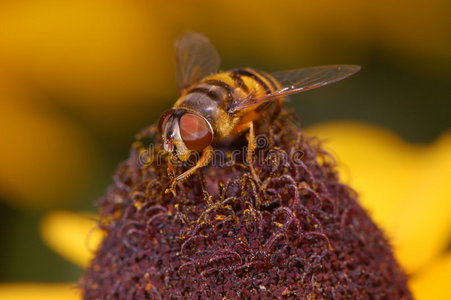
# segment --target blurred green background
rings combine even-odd
[[[0,282],[26,281],[55,282],[77,280],[82,271],[46,248],[39,235],[39,220],[51,210],[95,211],[92,202],[103,194],[118,163],[126,158],[135,132],[157,120],[160,112],[171,106],[177,97],[173,44],[174,40],[186,31],[198,31],[209,37],[222,56],[222,70],[237,67],[253,67],[270,72],[307,66],[334,64],[360,64],[362,72],[342,82],[293,97],[288,106],[294,108],[304,126],[332,120],[357,120],[384,126],[412,143],[430,143],[451,127],[451,2],[446,0],[416,1],[298,1],[181,1],[99,0],[55,1],[2,0],[0,7]]]

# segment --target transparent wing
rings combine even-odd
[[[281,89],[261,97],[255,98],[250,97],[245,99],[238,99],[234,101],[229,109],[231,113],[258,106],[266,102],[285,96],[310,90],[339,81],[359,71],[361,66],[353,65],[332,65],[326,66],[312,67],[272,73],[271,76],[278,80],[282,87]]]
[[[188,32],[182,36],[175,42],[176,52],[176,77],[180,90],[183,90],[202,78],[215,72],[218,70],[220,63],[220,56],[215,48],[203,34],[192,32]]]

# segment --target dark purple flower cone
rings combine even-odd
[[[371,299],[412,299],[406,284],[406,277],[394,258],[389,244],[381,231],[358,204],[356,192],[340,182],[331,156],[323,150],[317,139],[306,137],[285,113],[260,136],[254,164],[261,181],[258,185],[241,159],[231,162],[232,152],[226,149],[221,154],[228,155],[219,167],[218,156],[211,166],[204,168],[178,187],[176,196],[163,193],[168,183],[166,158],[156,156],[162,151],[156,136],[153,162],[146,164],[147,144],[143,141],[147,133],[152,139],[153,127],[139,135],[132,149],[130,158],[121,165],[114,176],[114,183],[98,202],[100,209],[100,226],[107,234],[80,283],[85,299]]]

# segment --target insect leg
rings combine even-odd
[[[256,146],[256,141],[254,127],[253,122],[250,122],[249,125],[248,143],[247,156],[247,161],[249,164],[250,170],[253,177],[257,184],[260,185],[260,180],[254,168],[253,163],[253,156]]]
[[[168,156],[167,164],[168,164],[167,168],[167,172],[170,178],[174,178],[175,176],[175,171],[172,161],[172,155]]]
[[[165,191],[168,192],[173,192],[175,191],[175,187],[177,183],[187,179],[190,176],[198,169],[207,165],[208,165],[212,157],[213,149],[211,146],[209,146],[203,150],[200,158],[197,162],[196,165],[186,171],[172,180],[170,187]]]

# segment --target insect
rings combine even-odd
[[[159,129],[162,136],[164,150],[169,152],[168,171],[172,178],[170,190],[174,191],[176,184],[186,179],[200,168],[209,164],[212,156],[214,142],[222,139],[247,133],[248,146],[246,156],[253,178],[259,180],[252,163],[252,155],[256,147],[255,136],[255,130],[262,124],[268,124],[277,116],[281,109],[285,96],[310,90],[339,81],[359,71],[360,67],[356,65],[335,65],[303,68],[294,70],[278,72],[269,74],[265,72],[249,68],[241,68],[223,72],[218,72],[220,58],[216,49],[203,34],[190,32],[184,35],[176,41],[176,77],[180,91],[180,96],[171,109],[163,113],[159,122]],[[201,154],[195,165],[180,175],[175,175],[171,159],[178,159],[186,162],[194,150]]]

